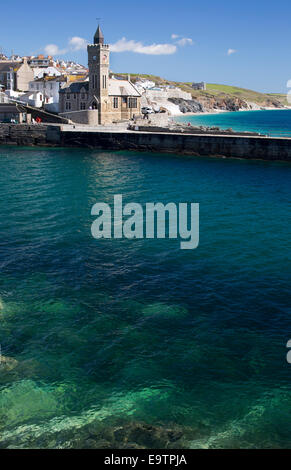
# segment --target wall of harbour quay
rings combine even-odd
[[[24,124],[0,124],[0,145],[30,146],[47,146],[47,126],[42,125]]]
[[[291,161],[291,138],[281,138],[254,136],[244,136],[170,133],[164,132],[117,131],[82,127],[55,125],[28,125],[0,124],[0,145],[43,146],[77,147],[105,150],[129,150],[160,153],[172,153],[184,155],[250,159],[258,159],[270,161]]]
[[[138,132],[88,132],[84,131],[80,132],[61,132],[61,146],[84,147],[106,150],[131,150],[148,152],[171,153],[186,155],[219,157],[249,159],[259,159],[272,161],[276,160],[281,161],[291,161],[291,139],[262,137],[214,135],[188,135],[168,133],[150,132]]]

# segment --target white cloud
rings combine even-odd
[[[115,43],[111,45],[111,52],[131,52],[149,55],[169,55],[177,53],[177,46],[183,47],[187,45],[193,45],[194,43],[191,38],[184,38],[176,34],[172,34],[172,39],[176,39],[181,38],[174,44],[158,44],[144,45],[142,42],[133,40],[128,40],[124,37]],[[86,50],[88,43],[86,39],[77,36],[73,36],[68,42],[67,48],[61,49],[56,44],[48,44],[44,49],[46,54],[54,56],[65,54],[71,51],[77,51]]]
[[[88,42],[88,41],[83,38],[76,36],[69,40],[69,45],[72,50],[77,51],[82,50],[87,48]]]
[[[237,50],[233,49],[229,48],[231,49],[229,49],[228,48],[227,55],[231,56],[230,55],[237,53]]]
[[[174,54],[177,50],[176,45],[170,44],[154,44],[146,46],[142,43],[134,40],[127,40],[125,37],[111,45],[111,52],[124,52],[128,51],[137,53],[141,54],[154,55],[167,55]]]
[[[176,42],[176,44],[182,47],[186,46],[187,45],[193,45],[194,43],[192,39],[190,38],[184,38],[180,39],[180,40]]]
[[[63,55],[71,51],[78,51],[83,50],[87,48],[88,41],[86,39],[76,36],[71,38],[68,42],[68,44],[67,48],[60,49],[56,44],[49,44],[45,46],[44,50],[47,55],[56,56]]]
[[[47,55],[55,56],[59,55],[64,54],[67,52],[67,49],[59,49],[59,47],[57,45],[53,44],[47,44],[49,45],[45,46],[44,50]]]
[[[177,45],[181,47],[183,47],[187,45],[193,45],[194,43],[192,39],[190,38],[184,37],[180,35],[176,34],[172,34],[171,37],[174,40],[178,40],[174,43]]]

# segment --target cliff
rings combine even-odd
[[[204,106],[197,100],[186,100],[179,98],[169,98],[169,101],[174,104],[177,105],[182,113],[196,113],[205,112]]]

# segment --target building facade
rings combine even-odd
[[[45,75],[41,78],[35,79],[29,83],[29,92],[37,93],[41,91],[42,97],[42,103],[40,106],[36,105],[36,107],[44,106],[48,111],[57,112],[59,111],[59,99],[60,95],[59,92],[62,87],[66,85],[67,81],[67,78],[63,76],[53,76]]]
[[[9,101],[8,97],[5,93],[1,91],[1,86],[0,88],[0,103],[8,103]]]
[[[48,56],[46,57],[43,55],[39,55],[36,57],[29,57],[28,62],[31,67],[36,67],[40,68],[44,67],[45,68],[50,66],[53,65],[53,60],[52,56]]]
[[[74,122],[74,113],[78,112],[78,120],[81,111],[94,110],[98,116],[97,121],[99,125],[109,124],[123,120],[128,120],[141,113],[141,95],[129,80],[119,80],[114,78],[110,78],[109,70],[110,62],[110,46],[104,43],[104,37],[99,25],[94,38],[94,43],[87,47],[88,56],[89,76],[87,81],[79,82],[75,82],[68,86],[60,90],[59,110]]]
[[[207,85],[206,87],[206,82],[200,82],[198,83],[192,83],[192,88],[195,90],[199,90],[206,91]]]
[[[23,62],[0,61],[0,84],[3,85],[6,90],[22,91],[25,92],[29,90],[29,82],[34,79],[34,74],[32,68],[28,64],[26,59],[24,57]]]

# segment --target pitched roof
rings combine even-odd
[[[38,78],[32,81],[32,83],[36,82],[36,83],[49,81],[49,82],[53,81],[58,82],[65,82],[67,81],[65,76],[59,75],[61,76],[53,76],[47,75],[40,78]]]
[[[89,89],[89,82],[87,81],[84,81],[80,82],[73,82],[68,86],[60,90],[59,93],[80,93],[81,89],[84,88],[88,93]]]
[[[140,97],[141,95],[137,90],[132,83],[126,80],[110,79],[109,80],[109,95],[112,96],[125,96]]]
[[[0,61],[0,72],[10,72],[11,68],[13,69],[18,68],[22,65],[22,63],[16,62],[14,62]]]

